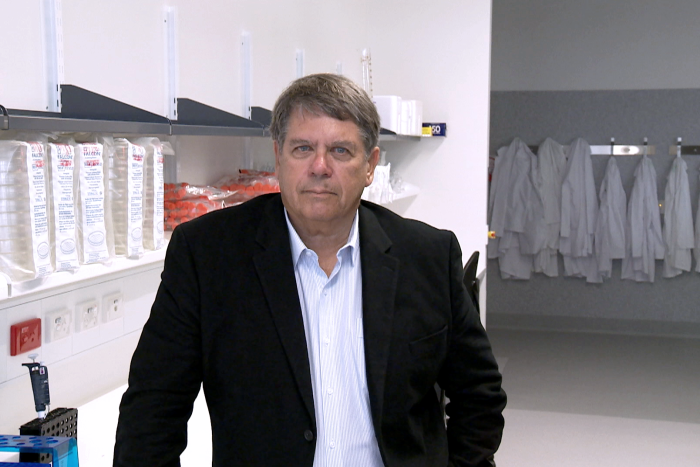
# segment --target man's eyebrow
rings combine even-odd
[[[288,140],[289,144],[294,145],[311,145],[310,141],[309,140],[301,139],[292,139]]]
[[[338,141],[333,141],[332,146],[346,147],[348,148],[355,149],[355,143],[349,140],[342,140]]]

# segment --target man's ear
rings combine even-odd
[[[374,177],[374,171],[379,161],[380,153],[380,147],[375,147],[371,152],[368,161],[368,169],[366,182],[365,186],[369,186],[372,182]]]

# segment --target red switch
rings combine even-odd
[[[41,318],[36,318],[15,324],[11,326],[11,340],[10,353],[12,357],[40,347],[41,343]]]

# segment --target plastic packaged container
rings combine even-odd
[[[0,141],[0,272],[13,282],[29,280],[48,275],[54,270],[51,265],[49,241],[49,222],[47,210],[47,162],[45,145],[41,142]]]
[[[109,262],[110,258],[106,240],[105,207],[104,167],[103,156],[103,145],[99,143],[80,143],[75,146],[75,173],[74,178],[76,209],[76,221],[78,252],[80,264],[105,263]]]
[[[224,207],[224,199],[229,193],[211,186],[197,186],[186,183],[178,184],[165,184],[164,201],[165,229],[172,231],[176,226],[207,213]]]
[[[158,138],[139,138],[133,142],[144,147],[146,152],[144,163],[144,184],[143,207],[143,245],[146,250],[156,250],[164,247],[164,160],[161,143]]]
[[[114,250],[115,256],[123,256],[136,259],[142,257],[144,253],[143,242],[143,204],[145,147],[135,144],[123,138],[116,138],[114,142],[114,150],[109,159],[109,171],[108,182],[112,227],[114,238]]]
[[[49,234],[51,250],[51,260],[55,271],[68,271],[77,269],[79,265],[78,252],[76,242],[76,222],[74,196],[75,150],[74,145],[63,143],[48,143],[49,153],[49,217],[51,228]]]

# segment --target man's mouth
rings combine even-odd
[[[304,193],[315,195],[331,195],[335,193],[329,190],[319,189],[310,189],[308,190],[304,190]]]

